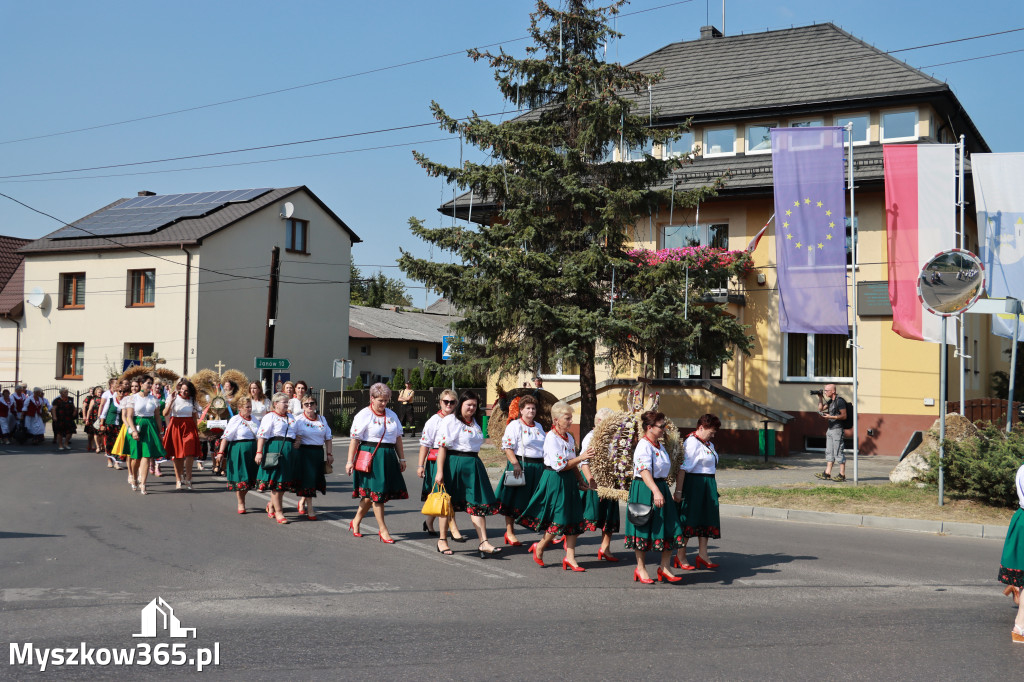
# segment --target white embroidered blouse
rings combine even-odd
[[[684,440],[684,459],[680,469],[688,473],[703,474],[715,474],[717,465],[718,455],[713,444],[709,441],[705,444],[692,433]]]
[[[544,460],[545,465],[557,471],[564,469],[568,462],[570,460],[576,456],[575,449],[575,441],[571,433],[567,433],[564,439],[553,429],[546,434],[543,446]]]
[[[443,418],[440,411],[430,417],[424,426],[419,442],[420,445],[432,449],[436,448],[437,433]]]
[[[247,420],[243,419],[240,414],[235,414],[228,422],[225,428],[222,438],[229,442],[245,440],[255,440],[260,425],[253,419]]]
[[[507,425],[501,443],[501,448],[511,450],[518,456],[530,459],[544,459],[545,431],[539,422],[535,422],[532,427],[525,424],[522,419],[518,419]]]
[[[283,416],[279,415],[275,412],[269,412],[262,418],[257,434],[257,438],[268,439],[279,437],[294,438],[294,433],[293,427],[294,421],[294,417],[287,413]]]
[[[633,458],[634,468],[633,474],[634,478],[641,478],[641,471],[651,471],[653,477],[657,479],[667,477],[670,472],[671,460],[664,446],[659,443],[657,448],[645,437],[641,437],[635,450]]]
[[[444,447],[450,450],[456,450],[466,452],[479,452],[484,439],[481,427],[473,420],[467,425],[464,421],[457,419],[454,413],[444,418],[438,430],[436,441],[437,447]]]
[[[303,445],[322,446],[332,440],[332,433],[323,416],[319,414],[316,420],[311,421],[303,414],[295,418],[294,429],[296,445]]]
[[[385,408],[384,415],[377,415],[369,406],[364,408],[354,417],[349,436],[363,442],[370,442],[375,444],[379,441],[383,444],[394,444],[402,433],[402,426],[396,414],[392,410]]]

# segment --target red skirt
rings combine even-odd
[[[201,453],[199,436],[194,419],[190,417],[171,417],[162,440],[162,444],[169,459],[192,457],[199,457]]]

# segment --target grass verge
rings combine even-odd
[[[830,483],[825,485],[801,484],[797,486],[780,488],[761,486],[738,488],[723,488],[719,490],[720,503],[781,508],[955,522],[1007,525],[1014,510],[989,506],[977,501],[960,498],[947,494],[944,506],[937,505],[937,489],[933,487],[919,488],[915,486],[890,484],[853,486],[849,484]]]

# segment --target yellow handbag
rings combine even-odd
[[[446,491],[444,485],[435,483],[422,508],[421,513],[425,515],[440,517],[446,517],[451,515],[451,497]]]

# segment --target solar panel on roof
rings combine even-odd
[[[253,189],[135,197],[91,217],[79,221],[73,226],[65,227],[50,235],[50,239],[65,239],[95,236],[108,236],[152,233],[181,219],[204,216],[230,203],[241,203],[250,201],[271,191],[270,187]]]

